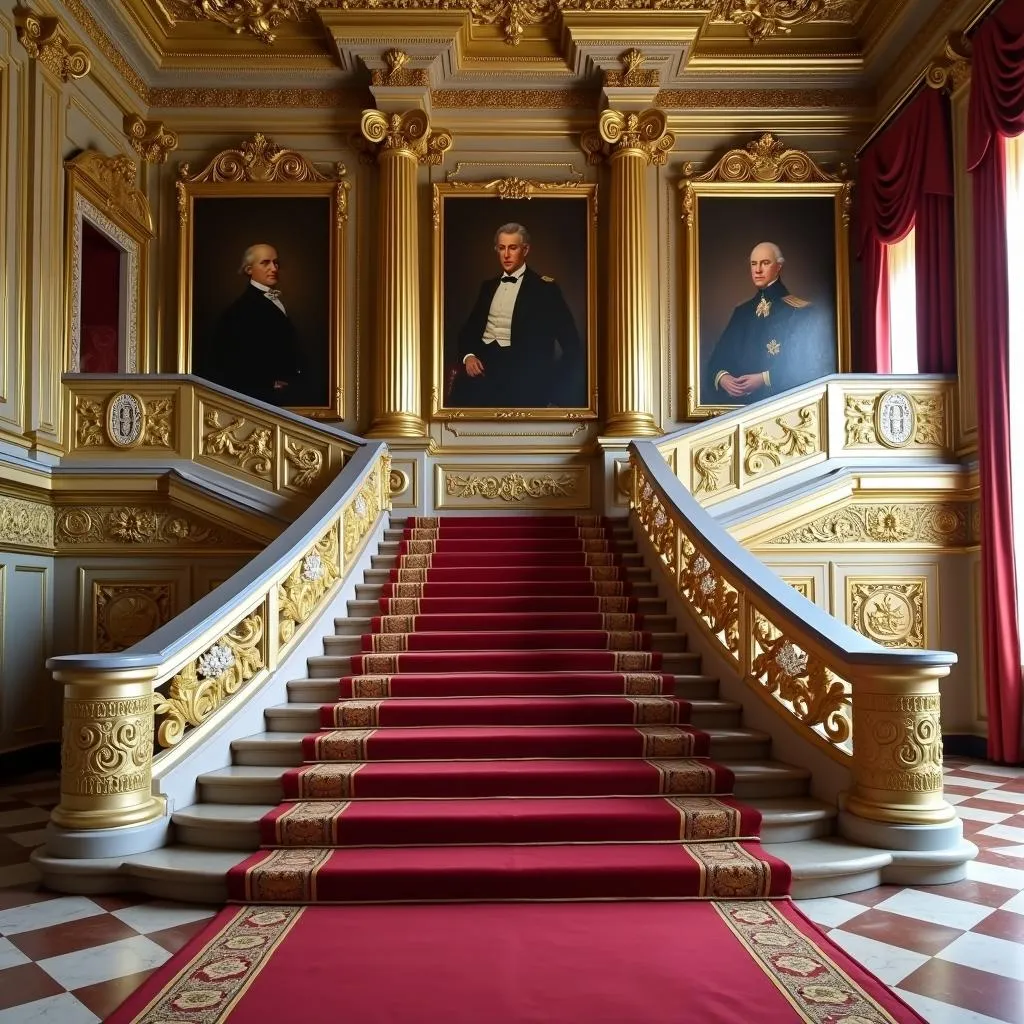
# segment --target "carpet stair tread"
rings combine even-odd
[[[395,799],[384,801],[293,801],[282,805],[260,822],[261,841],[267,846],[514,845],[532,843],[574,843],[710,841],[756,837],[760,823],[760,814],[730,798],[673,796],[595,797],[586,798],[520,797],[469,800],[454,798],[433,800]]]
[[[702,843],[358,848],[260,851],[229,873],[229,891],[233,898],[266,903],[437,901],[454,900],[531,899],[755,898],[786,894],[791,876],[785,863],[761,851],[757,842],[725,842]]]
[[[297,758],[283,763],[236,763],[201,774],[197,781],[203,801],[252,804],[276,803],[299,794],[297,777],[304,771],[315,770],[319,778],[309,779],[303,797],[320,796],[324,798],[382,796],[395,792],[427,798],[448,795],[581,795],[631,792],[640,793],[661,793],[665,776],[647,761],[619,759],[493,760],[482,762],[378,762],[359,766],[339,763],[300,767]],[[805,796],[810,774],[806,769],[767,759],[688,759],[686,773],[675,772],[672,792],[731,793],[742,800],[789,799]]]
[[[686,637],[676,633],[654,633],[632,630],[617,631],[599,630],[547,631],[508,630],[504,631],[450,632],[420,632],[400,634],[355,633],[347,635],[328,635],[323,638],[325,651],[337,655],[365,653],[392,654],[458,654],[472,652],[484,652],[484,656],[477,655],[477,666],[486,668],[486,659],[492,657],[499,666],[503,655],[522,652],[535,652],[557,655],[560,663],[570,668],[575,664],[574,658],[586,652],[601,651],[637,651],[654,654],[686,652]],[[544,670],[542,663],[531,667],[535,670]],[[580,668],[590,667],[589,663],[582,663]],[[564,654],[574,652],[567,660]]]
[[[442,632],[499,632],[528,630],[543,636],[553,632],[572,631],[621,631],[674,632],[674,620],[668,615],[644,615],[629,611],[603,612],[598,610],[556,611],[511,610],[488,612],[388,613],[370,617],[365,632],[375,633]],[[363,620],[357,618],[351,625],[361,624]]]

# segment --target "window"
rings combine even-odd
[[[913,227],[905,238],[898,242],[886,245],[889,309],[889,330],[891,353],[891,371],[895,374],[916,374],[918,370],[917,337],[915,251],[915,232]]]
[[[1010,423],[1011,489],[1013,497],[1014,517],[1013,532],[1015,538],[1019,625],[1024,637],[1024,403],[1020,400],[1024,379],[1024,291],[1021,285],[1024,280],[1024,134],[1004,141],[1006,180],[1006,219],[1009,347],[1009,415]]]

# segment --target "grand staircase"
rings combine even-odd
[[[150,855],[152,873],[208,883],[192,896],[211,898],[227,873],[229,898],[258,902],[325,902],[524,899],[695,898],[780,895],[789,891],[792,863],[798,875],[846,874],[852,878],[885,864],[885,853],[845,847],[834,870],[828,863],[835,810],[809,796],[809,772],[771,759],[770,736],[742,726],[742,706],[724,700],[667,611],[625,521],[576,517],[414,519],[389,531],[334,634],[324,638],[324,655],[308,659],[309,677],[288,682],[289,703],[266,711],[266,732],[233,742],[233,765],[198,776],[200,802],[173,814],[177,846]],[[799,896],[820,893],[814,876]]]

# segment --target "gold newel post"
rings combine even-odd
[[[61,761],[61,798],[51,817],[56,825],[72,830],[107,829],[145,824],[163,816],[165,800],[152,794],[153,716],[153,684],[157,671],[154,667],[107,671],[56,670],[53,677],[64,685],[63,726]]]
[[[881,666],[876,670],[859,665],[853,689],[853,785],[847,797],[846,810],[860,817],[888,824],[913,825],[939,825],[954,820],[956,811],[943,797],[942,746],[939,681],[949,673],[949,666],[911,667]]]
[[[369,437],[418,438],[426,436],[426,424],[421,414],[420,277],[420,257],[418,241],[417,177],[419,163],[439,163],[452,141],[449,132],[432,132],[427,115],[418,109],[399,114],[366,109],[359,124],[363,138],[377,146],[377,161],[380,172],[378,250],[376,286],[377,298],[375,402],[371,424],[366,433]]]
[[[662,433],[655,417],[655,360],[652,349],[651,286],[646,234],[646,178],[649,165],[663,165],[674,142],[663,111],[652,109],[637,113],[605,109],[599,117],[598,136],[608,146],[610,170],[610,224],[608,280],[608,386],[605,435],[623,437],[654,436]]]

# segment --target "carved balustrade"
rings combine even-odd
[[[727,534],[680,483],[655,443],[636,441],[631,446],[631,515],[659,557],[661,568],[717,653],[785,720],[850,771],[852,782],[845,809],[858,816],[890,824],[937,824],[952,820],[955,812],[942,797],[942,757],[938,685],[957,658],[949,652],[893,650],[879,646],[828,615],[774,575]]]
[[[955,378],[935,375],[901,376],[839,375],[819,380],[770,400],[692,425],[659,440],[658,448],[677,476],[704,507],[716,504],[827,460],[867,461],[894,457],[954,457]]]
[[[66,448],[71,459],[109,458],[116,454],[161,464],[177,458],[222,471],[262,490],[305,504],[331,482],[359,442],[328,423],[315,423],[282,410],[267,409],[233,398],[232,393],[184,375],[158,375],[106,377],[69,375],[64,378]]]
[[[65,690],[60,803],[52,815],[54,823],[68,829],[108,829],[151,822],[163,815],[163,799],[153,793],[153,775],[179,762],[277,668],[328,603],[358,558],[381,515],[390,509],[390,457],[383,443],[354,448],[343,471],[292,525],[240,572],[181,615],[127,651],[110,655],[74,655],[52,658],[47,665]]]

